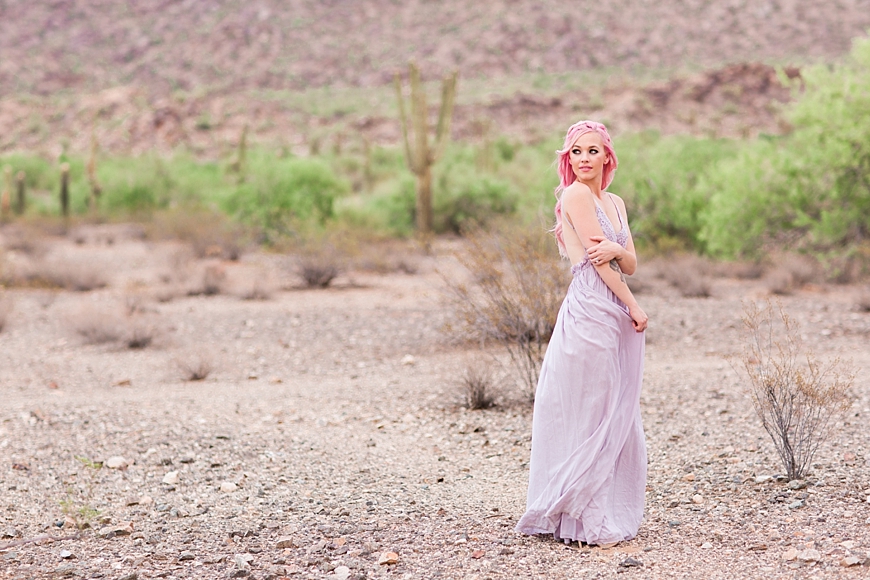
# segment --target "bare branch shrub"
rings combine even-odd
[[[273,285],[263,272],[257,272],[252,279],[248,280],[246,284],[239,293],[240,297],[245,300],[256,300],[261,301],[271,299],[274,291]]]
[[[157,335],[157,329],[154,325],[148,324],[140,320],[132,320],[129,324],[124,341],[128,348],[133,349],[141,349],[150,346]]]
[[[678,290],[683,297],[694,297],[705,298],[711,296],[711,284],[708,277],[712,267],[708,261],[693,255],[679,255],[670,258],[658,268],[659,273],[667,282]]]
[[[856,307],[859,312],[870,312],[870,290],[864,289],[858,297],[856,303]]]
[[[514,231],[508,235],[478,230],[472,231],[467,237],[467,249],[454,254],[458,261],[471,275],[471,282],[466,284],[442,273],[446,286],[447,299],[455,311],[461,324],[453,330],[462,338],[478,340],[482,343],[492,340],[506,348],[529,398],[533,399],[544,353],[554,328],[559,309],[567,288],[567,270],[559,261],[553,247],[552,238],[541,229],[528,232]]]
[[[471,410],[478,410],[489,409],[495,405],[493,376],[491,370],[478,361],[468,364],[461,378],[461,384],[464,397],[464,403],[465,407]]]
[[[223,292],[227,277],[225,268],[220,263],[211,263],[206,265],[202,271],[201,277],[198,283],[188,289],[188,295],[193,296],[201,295],[210,296],[221,294]]]
[[[175,363],[181,373],[183,381],[201,381],[207,378],[214,368],[213,363],[210,357],[203,353],[197,353],[183,359],[176,359]]]
[[[4,291],[0,290],[0,333],[6,327],[12,310],[12,300]]]
[[[787,254],[780,257],[777,267],[770,271],[765,278],[767,288],[771,293],[779,295],[787,295],[816,279],[819,275],[819,270],[815,262],[807,257],[794,254]]]
[[[104,305],[84,304],[68,316],[68,323],[73,330],[84,339],[87,344],[101,344],[118,341],[124,336],[124,321],[117,308],[108,307]]]
[[[744,326],[746,333],[746,345],[741,360],[748,375],[754,406],[763,426],[770,436],[789,478],[793,480],[803,478],[820,444],[829,436],[832,418],[846,411],[850,405],[850,389],[855,377],[838,358],[825,365],[819,362],[813,353],[804,348],[798,324],[786,314],[779,304],[776,308],[769,300],[763,309],[753,302],[744,306]]]
[[[221,213],[200,208],[185,207],[157,214],[150,226],[150,232],[154,237],[176,239],[189,243],[196,258],[218,258],[237,261],[243,252],[243,241],[246,236],[239,226],[233,224]]]

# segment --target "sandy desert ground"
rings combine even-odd
[[[650,458],[646,514],[638,538],[611,549],[565,546],[551,539],[520,536],[512,530],[524,507],[532,409],[505,379],[496,409],[470,412],[460,405],[459,375],[469,360],[497,359],[502,353],[451,343],[441,330],[452,315],[441,301],[442,274],[459,275],[450,256],[451,242],[439,242],[432,256],[410,255],[417,273],[347,273],[327,290],[295,289],[283,256],[256,253],[219,265],[227,274],[223,294],[190,297],[169,291],[186,269],[194,280],[208,264],[179,258],[179,244],[143,240],[119,226],[103,227],[44,242],[39,259],[59,264],[94,265],[111,274],[107,288],[85,292],[38,289],[9,289],[12,305],[0,337],[0,535],[0,578],[459,578],[865,578],[870,562],[870,472],[866,423],[870,408],[870,314],[855,309],[859,286],[809,286],[781,301],[802,324],[806,341],[822,355],[850,357],[858,373],[853,407],[816,458],[805,489],[790,489],[738,375],[723,357],[741,351],[741,301],[766,298],[765,282],[714,278],[712,298],[683,298],[663,280],[647,275],[641,299],[650,316],[642,409]],[[77,329],[95,313],[128,329],[135,325],[154,339],[146,348],[127,348],[128,334],[102,344],[87,344]],[[245,286],[271,272],[274,291],[268,300],[242,300]],[[183,381],[181,367],[204,360],[213,370],[204,381]],[[37,259],[22,251],[6,251],[7,265]],[[69,516],[92,526],[78,531]],[[378,564],[394,554],[396,564]]]

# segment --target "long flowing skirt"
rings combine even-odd
[[[554,534],[556,538],[602,544],[632,539],[637,533],[643,516],[647,459],[639,405],[643,371],[644,334],[635,332],[625,306],[612,292],[589,263],[585,262],[571,269],[574,276],[557,318],[556,326],[544,359],[535,398],[527,510],[517,525],[517,530],[527,534]]]

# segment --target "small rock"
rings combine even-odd
[[[138,580],[138,574],[134,572],[135,573],[130,573],[120,577],[119,580]]]
[[[279,539],[276,544],[276,547],[280,549],[291,548],[295,548],[296,545],[293,539],[289,537],[285,537]]]
[[[75,519],[70,516],[65,516],[62,526],[65,529],[78,529],[78,524]]]
[[[7,527],[4,531],[2,535],[3,538],[14,538],[19,536],[19,531],[12,527]]]
[[[766,475],[762,475],[760,476],[756,476],[754,480],[756,484],[761,484],[771,480],[773,476]]]
[[[380,556],[378,561],[379,565],[394,565],[398,563],[398,554],[394,552],[385,552]]]
[[[683,476],[682,476],[681,480],[683,481],[690,482],[695,481],[695,475],[692,473],[690,473]]]
[[[68,564],[62,564],[56,568],[55,567],[54,573],[59,576],[64,577],[68,577],[76,575],[77,570],[75,565],[66,563]]]
[[[619,563],[620,568],[643,567],[643,563],[640,561],[630,557],[629,557]]]
[[[821,555],[819,551],[814,549],[807,549],[802,551],[797,554],[797,558],[802,561],[807,562],[815,562],[821,560]]]
[[[254,559],[253,555],[247,554],[235,554],[234,557],[234,563],[237,568],[242,569],[246,569],[250,568],[250,564]]]
[[[474,559],[480,559],[485,555],[485,551],[483,550],[476,550],[472,552],[471,557]]]
[[[670,527],[676,527],[680,525],[680,521],[676,520],[670,520],[672,521],[668,521],[669,528]]]
[[[703,549],[711,549],[713,546],[713,544],[709,542],[706,542],[701,545],[702,550]]]
[[[410,366],[415,365],[416,361],[415,357],[409,354],[404,356],[401,360],[401,364],[406,366]]]
[[[223,492],[230,493],[236,491],[238,488],[237,484],[232,482],[226,481],[221,483],[220,487],[220,491]]]
[[[787,486],[789,490],[798,490],[803,489],[807,487],[807,482],[804,480],[790,480]]]
[[[129,464],[125,458],[121,456],[114,456],[107,459],[105,463],[106,467],[113,469],[125,469]]]
[[[62,550],[59,554],[60,558],[65,559],[71,559],[75,558],[75,556],[71,551],[67,550]]]
[[[802,500],[798,500],[796,501],[791,503],[788,507],[790,509],[798,509],[804,506],[805,502]]]
[[[796,559],[798,555],[798,551],[793,547],[787,550],[782,556],[783,560],[788,561],[792,561]]]
[[[853,556],[849,556],[844,558],[840,562],[840,566],[847,567],[855,566],[860,564],[862,560],[857,557]]]
[[[188,551],[182,551],[179,557],[179,561],[185,561],[194,560],[195,558],[194,554],[192,552]]]
[[[348,580],[351,572],[349,567],[345,566],[339,566],[335,568],[333,577],[337,580]]]
[[[162,482],[168,485],[176,485],[179,481],[179,475],[178,471],[170,471],[163,477]]]
[[[755,544],[751,545],[748,547],[748,551],[756,551],[754,552],[766,551],[768,548],[767,544],[761,543],[759,544]]]
[[[124,522],[114,526],[106,526],[100,529],[98,533],[99,536],[105,539],[110,539],[119,536],[126,536],[133,533],[133,526],[132,522]]]
[[[703,504],[704,500],[703,496],[699,494],[695,494],[692,498],[692,502],[695,504]]]

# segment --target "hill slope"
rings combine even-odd
[[[387,82],[393,70],[414,57],[431,73],[458,67],[464,77],[512,75],[531,71],[562,72],[601,67],[673,69],[716,66],[728,62],[801,60],[833,57],[847,51],[851,39],[870,28],[870,0],[838,0],[817,8],[797,0],[611,0],[607,2],[569,2],[550,0],[435,1],[361,0],[208,0],[78,0],[64,1],[0,0],[0,96],[12,93],[50,94],[61,89],[94,90],[132,83],[160,93],[176,89],[218,88],[229,90],[254,87],[291,89],[336,84],[371,86]]]

